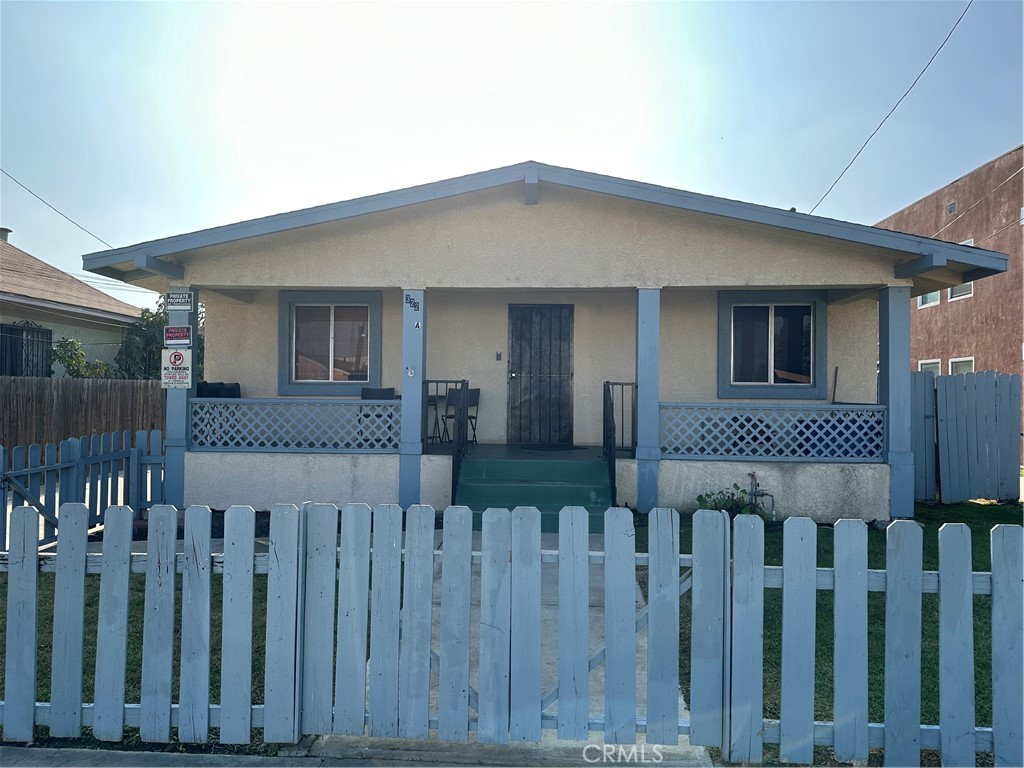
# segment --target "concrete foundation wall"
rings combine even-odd
[[[366,455],[206,452],[187,452],[185,456],[185,505],[198,504],[221,510],[236,504],[249,505],[258,510],[268,510],[276,503],[328,502],[340,505],[351,502],[374,504],[398,502],[399,457],[395,455]]]
[[[398,455],[249,453],[187,452],[185,468],[185,505],[200,504],[219,510],[235,504],[251,505],[255,510],[268,510],[276,503],[300,504],[305,501],[322,501],[340,505],[350,502],[373,504],[398,503],[399,459]],[[451,503],[451,457],[442,455],[421,456],[421,502],[441,511]]]
[[[691,512],[697,509],[697,495],[731,489],[734,483],[747,490],[750,483],[749,473],[756,472],[762,490],[774,495],[776,516],[780,519],[793,516],[806,516],[821,522],[833,522],[842,518],[889,520],[889,466],[884,464],[814,464],[773,462],[681,461],[661,461],[659,471],[659,505]],[[770,508],[770,499],[764,499],[766,507]]]

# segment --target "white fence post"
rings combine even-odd
[[[691,710],[690,741],[696,745],[716,746],[729,751],[728,719],[730,678],[727,668],[730,662],[731,616],[730,544],[729,517],[725,511],[699,510],[693,515],[693,577],[691,655],[691,688],[689,701]]]
[[[35,718],[38,587],[38,513],[34,507],[20,506],[13,510],[10,521],[10,543],[7,594],[5,676],[4,738],[11,741],[26,742],[32,741]]]
[[[758,515],[738,515],[734,522],[733,545],[733,586],[730,605],[732,630],[731,659],[726,656],[726,663],[731,665],[731,697],[726,703],[730,719],[728,759],[732,761],[761,762],[763,746],[763,669],[764,605],[764,522]],[[696,559],[697,547],[695,539],[693,555]],[[697,562],[695,558],[694,573],[696,577]]]
[[[910,520],[892,522],[887,529],[886,560],[885,665],[884,697],[885,727],[885,766],[917,765],[920,761],[921,677],[922,565],[922,530],[919,524]]]

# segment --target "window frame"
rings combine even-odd
[[[937,370],[933,371],[935,375],[941,375],[941,359],[926,359],[924,360],[919,360],[918,365],[918,372],[922,372],[924,370],[922,366],[927,365],[937,365]]]
[[[798,399],[811,400],[827,398],[827,297],[824,291],[779,290],[775,291],[719,291],[718,296],[718,398],[723,399],[756,399],[777,400]],[[812,384],[783,383],[733,383],[732,378],[732,354],[733,342],[732,323],[733,307],[743,305],[765,306],[778,305],[810,305],[812,322],[811,349]],[[769,345],[773,341],[769,335]]]
[[[950,358],[948,362],[948,375],[963,375],[961,374],[954,374],[952,370],[953,364],[956,363],[971,362],[971,371],[965,372],[966,373],[975,373],[975,358],[972,354],[972,356],[959,357],[955,358]]]
[[[917,297],[917,308],[921,309],[941,304],[941,290],[936,291],[930,291]],[[932,295],[936,296],[935,297],[934,301],[925,302],[925,298]]]
[[[960,285],[947,288],[947,302],[955,301],[973,297],[973,281],[966,281]],[[955,288],[959,288],[967,285],[967,292],[958,296],[954,296],[953,292]],[[974,238],[972,237],[960,242],[961,245],[974,246]]]
[[[375,291],[354,291],[335,290],[331,291],[280,291],[278,302],[278,396],[350,396],[359,397],[364,387],[379,388],[381,376],[382,334],[381,292]],[[366,306],[368,310],[368,338],[367,351],[369,362],[366,381],[311,381],[294,379],[294,309],[298,306]]]

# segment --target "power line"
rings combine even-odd
[[[968,4],[947,35],[909,87],[866,140],[847,165],[816,204],[810,210],[811,215],[836,186],[888,119],[896,110],[905,98],[913,89],[948,41],[957,27],[975,0],[969,0]]]
[[[89,230],[75,221],[30,189],[4,169],[0,168],[0,173],[6,176],[19,186],[59,215],[84,232],[105,245],[109,248],[113,249],[114,247],[106,241],[99,237]]]
[[[932,239],[936,237],[946,229],[957,222],[964,216],[979,205],[992,194],[1019,174],[1024,170],[1024,166],[1013,172],[1010,176],[1005,179],[999,184],[984,195],[976,202],[952,220],[939,229],[936,233],[932,235]]]
[[[983,243],[995,237],[1004,231],[1015,225],[1020,224],[1022,220],[1014,220],[982,239],[973,244],[977,247]]]

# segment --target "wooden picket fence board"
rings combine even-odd
[[[0,445],[0,477],[11,487],[0,494],[0,550],[6,549],[7,523],[12,509],[19,506],[34,506],[38,511],[43,528],[41,544],[51,544],[57,540],[59,525],[58,513],[63,503],[83,503],[89,511],[87,525],[91,528],[103,524],[103,513],[109,506],[131,506],[137,513],[163,501],[163,436],[161,430],[95,434],[42,445],[16,446],[8,450]]]
[[[912,443],[915,466],[915,500],[935,500],[937,485],[944,504],[976,498],[1017,499],[1019,494],[1019,468],[1021,461],[1021,379],[1019,375],[984,371],[952,376],[935,376],[930,372],[912,372],[911,413]]]
[[[817,528],[809,519],[790,519],[784,525],[784,566],[764,566],[764,525],[760,518],[703,510],[694,515],[694,556],[678,554],[679,514],[669,509],[652,510],[649,553],[635,553],[632,513],[621,508],[606,511],[604,551],[588,552],[586,531],[566,508],[557,552],[540,551],[539,512],[532,507],[485,511],[481,552],[472,552],[471,511],[461,506],[445,511],[442,550],[434,551],[434,510],[416,505],[406,515],[395,505],[277,505],[271,513],[270,553],[254,553],[254,510],[232,506],[225,514],[225,553],[211,553],[209,509],[195,506],[185,511],[184,552],[174,555],[178,509],[158,505],[151,510],[148,554],[129,555],[133,510],[123,506],[108,507],[102,555],[85,555],[85,535],[92,510],[85,502],[64,505],[58,512],[68,525],[55,555],[39,555],[38,512],[24,505],[12,513],[12,547],[0,563],[8,578],[6,682],[0,717],[7,740],[30,740],[34,725],[48,725],[55,736],[74,736],[91,726],[98,739],[121,740],[125,727],[139,727],[143,740],[205,741],[216,727],[223,743],[247,743],[255,727],[267,742],[295,742],[305,733],[383,734],[465,741],[473,729],[481,742],[538,741],[543,729],[558,729],[561,739],[603,731],[607,742],[631,743],[645,731],[649,743],[675,743],[681,735],[721,746],[731,761],[759,761],[764,744],[778,743],[788,762],[810,762],[814,745],[831,745],[841,760],[864,760],[869,748],[884,747],[886,764],[916,764],[922,749],[940,749],[944,765],[973,764],[976,751],[993,751],[997,766],[1022,763],[1022,527],[998,526],[991,531],[992,573],[972,573],[970,531],[963,525],[946,525],[939,532],[939,572],[921,571],[922,529],[910,520],[889,526],[885,571],[867,570],[867,527],[862,521],[842,520],[834,529],[835,567],[815,568]],[[834,724],[813,719],[814,602],[818,590],[835,590]],[[765,719],[762,712],[764,600],[767,589],[783,589],[782,720]],[[979,593],[992,595],[993,728],[977,728],[974,721],[973,607]],[[540,695],[540,572],[545,563],[559,564],[559,624],[573,636],[559,637],[558,686]],[[940,724],[920,724],[921,597],[939,593]],[[885,724],[867,722],[867,592],[886,594]],[[130,574],[146,574],[141,701],[124,701],[126,645],[140,640],[125,633]],[[87,573],[101,573],[95,703],[81,701],[84,584]],[[52,667],[36,670],[38,572],[55,572],[55,603],[63,620],[54,623]],[[679,595],[692,585],[690,719],[679,716],[677,691]],[[209,697],[211,581],[223,574],[221,700]],[[589,567],[604,565],[605,645],[592,654],[586,640]],[[251,642],[255,575],[267,575],[266,656],[255,659]],[[648,697],[646,717],[637,715],[636,630],[648,627]],[[472,580],[481,582],[479,680],[469,676]],[[603,663],[607,679],[603,711],[590,711],[586,685],[590,671]],[[180,667],[172,669],[177,573],[182,574]],[[648,568],[650,605],[636,612],[636,566]],[[252,662],[265,667],[265,705],[252,705]],[[52,702],[33,702],[37,674],[51,675]],[[430,706],[430,670],[437,671],[438,703]],[[431,648],[433,611],[439,610],[439,646]],[[438,578],[440,605],[432,603]]]

